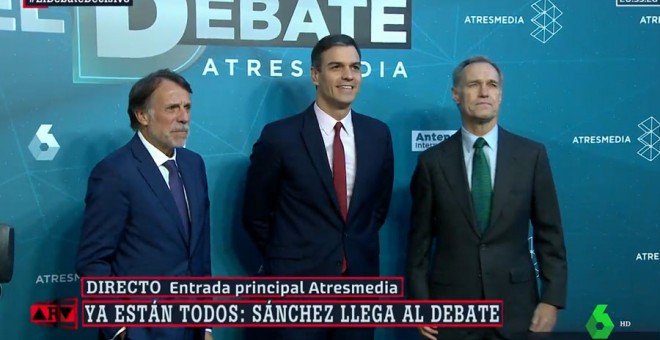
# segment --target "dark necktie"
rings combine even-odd
[[[473,159],[472,176],[472,198],[474,209],[479,227],[482,233],[486,230],[490,222],[490,218],[492,199],[492,192],[490,168],[487,161],[483,148],[488,144],[481,136],[475,142],[473,146],[475,150]]]
[[[340,137],[342,126],[341,122],[337,122],[334,127],[333,154],[333,182],[337,197],[343,221],[346,222],[347,218],[348,203],[347,198],[346,170],[345,161],[345,154],[343,144]],[[347,264],[345,254],[342,255],[342,274],[347,270]]]
[[[177,207],[178,212],[182,222],[184,229],[184,235],[189,236],[190,228],[189,218],[187,205],[183,186],[182,181],[180,177],[176,163],[174,160],[169,160],[163,164],[168,170],[169,174],[169,182],[170,190],[172,194]]]

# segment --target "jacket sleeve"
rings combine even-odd
[[[262,254],[264,254],[270,233],[271,225],[276,206],[279,193],[280,179],[282,168],[282,162],[279,151],[275,148],[268,124],[253,147],[247,174],[242,215],[243,225]]]
[[[541,283],[541,292],[540,301],[562,308],[565,306],[566,298],[567,270],[566,251],[558,201],[549,161],[545,148],[541,147],[538,155],[535,169],[531,220],[533,227],[533,237],[534,249],[539,267]]]
[[[416,168],[413,174],[410,186],[412,198],[412,205],[409,235],[408,240],[407,260],[406,269],[408,297],[412,299],[429,299],[428,273],[429,267],[429,254],[431,250],[432,240],[432,223],[433,219],[432,206],[432,191],[430,173],[423,157],[420,157]]]

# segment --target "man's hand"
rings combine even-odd
[[[205,332],[205,340],[213,340],[213,337],[211,332]]]
[[[420,334],[424,337],[431,340],[435,340],[437,339],[436,336],[438,334],[438,330],[437,332],[436,327],[420,327],[419,330]]]
[[[557,318],[557,307],[546,303],[541,302],[537,306],[534,312],[529,329],[530,331],[535,332],[550,332],[554,328]]]

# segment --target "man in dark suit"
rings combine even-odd
[[[511,133],[498,126],[498,116],[502,92],[502,74],[498,66],[485,57],[473,57],[462,62],[454,71],[452,93],[462,117],[462,129],[447,140],[421,153],[411,182],[412,208],[407,264],[408,294],[412,299],[495,299],[504,301],[504,327],[500,329],[439,329],[431,327],[420,328],[421,335],[430,339],[480,339],[525,337],[527,332],[550,332],[555,325],[558,309],[564,307],[566,296],[567,268],[564,240],[555,188],[546,151],[543,145]],[[533,226],[533,243],[540,273],[541,288],[539,292],[528,243],[530,220]]]
[[[266,125],[254,146],[247,175],[243,216],[244,226],[265,258],[264,271],[266,275],[285,276],[379,276],[379,230],[385,221],[389,206],[393,182],[393,155],[390,131],[384,123],[353,111],[351,106],[360,88],[361,79],[360,50],[353,39],[345,35],[330,35],[320,40],[312,50],[311,78],[316,87],[316,101],[301,113]],[[279,335],[283,339],[373,339],[373,329],[283,329]]]
[[[129,93],[128,112],[132,128],[137,131],[130,141],[98,163],[91,172],[85,200],[86,204],[77,261],[77,272],[81,276],[211,276],[209,203],[205,165],[200,155],[184,148],[189,131],[192,90],[188,82],[181,76],[169,70],[159,70],[136,82]],[[141,340],[164,339],[190,340],[204,338],[204,331],[197,329],[149,328],[103,328],[102,333],[103,339],[130,339]]]

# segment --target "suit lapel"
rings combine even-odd
[[[131,142],[131,148],[134,156],[138,162],[137,165],[138,170],[141,174],[150,188],[163,206],[166,213],[170,216],[177,227],[182,238],[187,241],[188,237],[184,235],[182,223],[173,197],[157,166],[137,135],[137,133]]]
[[[356,170],[355,179],[350,202],[348,209],[347,222],[352,217],[352,212],[359,208],[359,204],[361,203],[365,185],[364,182],[368,173],[377,173],[366,169],[373,164],[370,160],[370,156],[368,151],[373,149],[370,144],[371,140],[367,136],[367,127],[364,123],[359,114],[354,111],[351,113],[352,117],[353,129],[355,145]]]
[[[468,221],[473,232],[478,236],[481,234],[477,224],[475,214],[473,210],[469,186],[467,180],[467,174],[463,152],[462,135],[460,130],[445,142],[449,144],[445,150],[447,159],[447,162],[442,162],[447,179],[448,184],[457,202],[460,206],[463,213]]]
[[[183,152],[177,152],[177,163],[183,182],[186,193],[186,197],[188,201],[188,206],[190,217],[190,245],[189,250],[192,254],[193,249],[193,245],[197,244],[198,238],[199,240],[200,230],[201,216],[198,215],[198,208],[202,206],[202,202],[199,201],[200,198],[198,185],[201,179],[199,178],[195,178],[195,170],[192,166],[192,161],[188,159]]]
[[[303,114],[303,124],[301,133],[306,149],[308,155],[322,182],[325,189],[332,199],[333,204],[337,212],[340,213],[337,197],[335,192],[332,178],[332,174],[320,129],[312,105]]]
[[[493,197],[491,214],[489,230],[494,226],[497,219],[501,214],[506,202],[514,181],[516,160],[514,149],[511,139],[511,135],[503,129],[499,127],[498,138],[498,144],[496,170],[496,174],[493,189]]]

